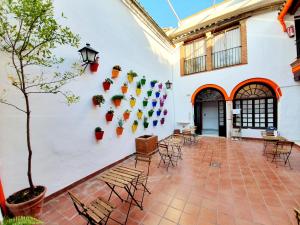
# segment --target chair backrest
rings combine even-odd
[[[84,203],[81,202],[73,193],[69,192],[68,193],[73,203],[75,208],[79,214],[84,215],[86,215],[87,208]]]
[[[135,167],[136,167],[138,162],[141,163],[147,163],[147,176],[148,176],[150,171],[151,157],[152,159],[151,155],[146,155],[138,154],[138,152],[135,156]]]
[[[168,145],[163,143],[158,143],[158,150],[160,154],[168,154]]]
[[[282,141],[277,141],[276,144],[276,148],[281,151],[290,152],[291,152],[294,145],[294,142],[284,140]]]

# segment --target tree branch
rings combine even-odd
[[[27,92],[27,94],[56,94],[60,92],[58,91],[30,91],[32,92]]]
[[[13,107],[16,109],[25,113],[28,113],[26,111],[13,104],[6,102],[2,100],[0,100],[0,103]]]

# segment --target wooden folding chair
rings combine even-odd
[[[158,166],[159,168],[162,161],[166,166],[167,169],[167,171],[170,165],[174,166],[177,165],[177,160],[178,162],[179,155],[174,153],[173,149],[168,146],[167,144],[159,143],[158,144],[158,151],[161,158],[159,163]]]
[[[275,162],[276,164],[276,168],[278,162],[283,161],[285,166],[288,162],[290,168],[292,169],[289,159],[294,143],[295,142],[287,141],[277,141],[273,148],[268,154],[272,155],[272,162]]]
[[[294,208],[295,216],[296,216],[297,224],[300,225],[300,211],[298,209]]]
[[[115,208],[111,203],[107,201],[100,197],[99,197],[88,204],[87,205],[78,199],[75,195],[70,192],[68,192],[69,195],[73,203],[76,210],[80,216],[81,216],[88,222],[87,225],[106,225],[109,219],[110,219],[120,224],[123,224],[110,217],[111,214]]]

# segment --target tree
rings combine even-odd
[[[0,99],[0,103],[10,106],[26,114],[26,136],[28,155],[28,164],[27,173],[30,189],[33,193],[34,187],[32,179],[31,167],[32,161],[32,152],[30,132],[31,106],[30,108],[30,96],[36,94],[62,94],[66,99],[68,104],[76,102],[80,99],[70,92],[61,90],[63,86],[83,72],[77,69],[77,64],[73,64],[72,71],[35,74],[30,73],[31,69],[35,67],[42,68],[52,68],[64,62],[64,58],[58,58],[52,51],[60,45],[69,45],[73,47],[78,47],[79,43],[79,36],[72,33],[69,27],[63,26],[59,24],[54,17],[54,8],[51,0],[0,0],[0,51],[4,52],[10,57],[11,61],[10,65],[13,69],[14,73],[9,75],[10,82],[16,90],[22,93],[22,97],[24,100],[24,106],[18,106],[12,102],[8,102],[3,96]],[[61,16],[65,18],[63,14]]]

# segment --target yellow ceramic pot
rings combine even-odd
[[[131,75],[127,75],[128,82],[131,83],[133,82],[133,76]]]
[[[135,133],[137,129],[138,125],[133,124],[132,127],[132,132]]]
[[[130,101],[130,105],[132,109],[135,105],[136,104],[136,100],[135,99],[131,99]]]
[[[141,89],[139,88],[137,88],[136,91],[137,96],[139,96],[141,93]]]
[[[143,113],[138,111],[137,114],[138,119],[142,119],[142,117]]]

